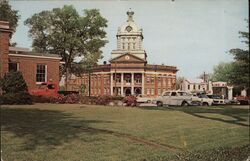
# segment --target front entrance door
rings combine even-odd
[[[131,95],[131,88],[125,88],[125,96],[127,96]]]
[[[140,87],[136,87],[135,90],[135,94],[137,95],[142,94],[141,88]]]

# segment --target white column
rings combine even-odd
[[[242,89],[244,90],[241,90],[241,96],[246,96],[247,94],[247,93],[246,89]]]
[[[110,87],[110,93],[112,97],[113,95],[113,73],[111,73]]]
[[[228,100],[232,100],[233,98],[233,87],[231,86],[226,87],[228,88]]]
[[[134,73],[131,73],[131,94],[134,95]]]
[[[124,96],[123,88],[124,82],[124,78],[123,80],[124,76],[124,73],[121,73],[121,95]]]
[[[142,95],[144,95],[144,78],[145,74],[143,73],[142,73]]]

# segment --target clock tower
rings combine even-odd
[[[116,34],[117,40],[117,49],[113,50],[111,53],[111,59],[113,59],[123,55],[128,54],[128,53],[145,61],[146,61],[147,54],[146,53],[142,46],[143,37],[142,30],[134,21],[133,18],[134,12],[132,11],[128,11],[127,13],[128,17],[127,21],[120,27],[118,29],[117,36]]]

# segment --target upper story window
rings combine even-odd
[[[122,43],[122,48],[124,51],[125,47],[125,43]]]
[[[135,51],[135,43],[133,43],[133,48]]]
[[[19,69],[19,63],[15,62],[10,62],[9,65],[9,72],[12,71],[18,71]]]
[[[46,76],[47,78],[47,71],[46,70],[47,66],[43,64],[37,64],[36,80],[36,82],[46,82],[47,80]]]

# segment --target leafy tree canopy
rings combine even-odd
[[[242,32],[240,31],[239,33],[241,38],[243,38],[243,40],[242,42],[246,44],[246,49],[235,48],[230,50],[229,53],[233,55],[234,57],[234,61],[230,63],[221,63],[218,65],[214,67],[214,73],[212,79],[215,81],[225,81],[235,86],[236,87],[243,89],[244,88],[248,88],[249,86],[249,32]]]
[[[26,20],[25,24],[29,26],[29,34],[33,39],[33,49],[37,52],[42,52],[60,55],[65,63],[65,65],[63,69],[63,73],[67,72],[66,73],[71,70],[72,64],[75,58],[78,57],[86,58],[90,57],[95,59],[94,62],[98,62],[98,59],[102,58],[102,53],[101,48],[104,47],[107,42],[106,37],[106,33],[104,30],[107,26],[107,20],[101,16],[100,12],[96,9],[84,10],[84,16],[80,16],[76,10],[72,5],[66,5],[61,8],[55,8],[49,11],[44,11],[35,14],[31,17]]]
[[[221,81],[228,82],[233,69],[233,64],[232,62],[228,63],[223,62],[219,63],[217,66],[216,65],[213,69],[214,72],[211,79],[213,80],[211,81]]]
[[[242,42],[246,44],[246,49],[240,49],[238,48],[232,49],[229,51],[234,57],[233,68],[229,78],[230,82],[234,85],[243,88],[248,88],[249,86],[249,32],[242,32],[240,31],[239,33],[241,38],[243,38],[243,40]],[[248,20],[247,21],[248,23]]]
[[[7,0],[1,0],[0,3],[0,20],[3,21],[8,21],[10,25],[10,27],[15,33],[16,29],[17,25],[18,25],[18,21],[20,17],[17,10],[13,10],[9,4]]]

